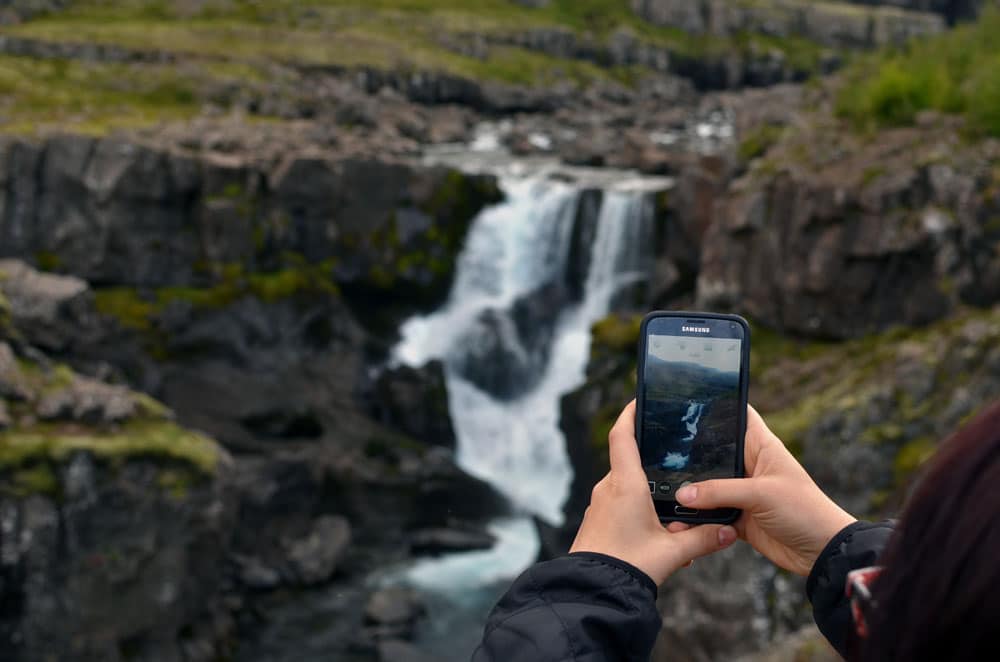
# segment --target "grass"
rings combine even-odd
[[[219,459],[219,449],[213,441],[204,435],[184,429],[172,421],[160,420],[136,420],[107,431],[96,431],[90,428],[70,425],[40,424],[27,428],[0,432],[0,467],[8,468],[37,466],[36,463],[45,461],[59,463],[64,461],[75,452],[83,451],[92,453],[97,458],[112,462],[141,457],[151,457],[171,459],[187,464],[205,474],[212,474]]]
[[[200,112],[204,99],[218,87],[247,80],[243,67],[225,63],[212,63],[200,65],[101,64],[67,60],[40,60],[34,58],[0,55],[0,130],[9,133],[29,133],[40,127],[53,125],[83,133],[104,133],[109,126],[122,127],[144,126],[162,121],[188,118]]]
[[[102,133],[113,127],[132,127],[187,118],[200,112],[206,102],[227,103],[212,98],[212,89],[250,86],[277,78],[292,90],[300,88],[294,72],[274,68],[275,63],[325,67],[370,67],[407,71],[438,71],[471,78],[526,85],[546,85],[566,80],[582,84],[605,78],[630,84],[647,71],[640,67],[603,67],[587,61],[554,57],[517,47],[491,46],[489,57],[481,59],[456,53],[442,44],[442,35],[519,33],[531,28],[561,28],[603,42],[618,28],[626,28],[642,40],[690,57],[706,57],[730,51],[781,50],[792,65],[810,71],[816,68],[822,48],[806,40],[741,34],[731,38],[689,35],[677,29],[656,27],[636,17],[623,0],[554,0],[545,8],[533,9],[505,0],[346,0],[275,0],[191,3],[201,8],[182,12],[183,3],[154,0],[109,1],[83,0],[62,11],[4,29],[10,35],[55,42],[92,43],[168,52],[182,56],[181,64],[101,64],[0,56],[0,130],[20,134],[55,125],[87,133]]]
[[[995,38],[1000,32],[1000,9],[991,7],[986,9],[978,21],[928,40],[914,42],[903,48],[859,59],[851,68],[837,102],[837,113],[861,128],[913,125],[919,112],[930,110],[966,116],[970,130],[980,134],[1000,136],[1000,42]]]

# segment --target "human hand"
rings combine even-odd
[[[623,411],[609,434],[610,471],[593,489],[591,501],[570,552],[597,552],[623,560],[644,572],[658,585],[678,569],[696,558],[727,547],[735,541],[738,533],[730,526],[706,525],[691,528],[676,521],[665,529],[660,522],[653,505],[634,434],[635,406],[634,400]]]
[[[780,567],[800,575],[808,575],[819,554],[835,534],[856,520],[825,495],[756,411],[748,405],[748,420],[745,441],[745,467],[747,478],[709,480],[684,487],[675,492],[678,503],[696,509],[738,508],[744,512],[734,525],[741,538],[750,543],[755,549]]]

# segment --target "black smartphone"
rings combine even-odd
[[[678,505],[674,496],[676,490],[687,483],[716,478],[744,477],[744,446],[749,378],[750,329],[746,321],[737,315],[684,312],[652,312],[643,319],[640,332],[637,389],[636,436],[654,505],[661,521],[680,521],[693,524],[734,522],[741,513],[735,509],[695,510]]]

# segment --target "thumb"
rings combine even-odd
[[[736,531],[732,526],[724,525],[699,525],[683,531],[667,534],[672,553],[678,567],[683,565],[692,560],[722,549],[732,544],[739,537]]]
[[[675,496],[678,502],[688,507],[700,509],[733,508],[749,510],[758,505],[758,482],[752,478],[736,478],[734,479],[716,479],[685,486],[677,490]]]

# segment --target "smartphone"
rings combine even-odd
[[[680,521],[693,524],[710,523],[733,523],[741,512],[735,509],[693,510],[677,503],[673,494],[683,485],[708,479],[742,477],[749,377],[750,330],[746,321],[740,316],[698,312],[652,312],[643,319],[640,332],[637,389],[636,435],[653,502],[661,521]]]

